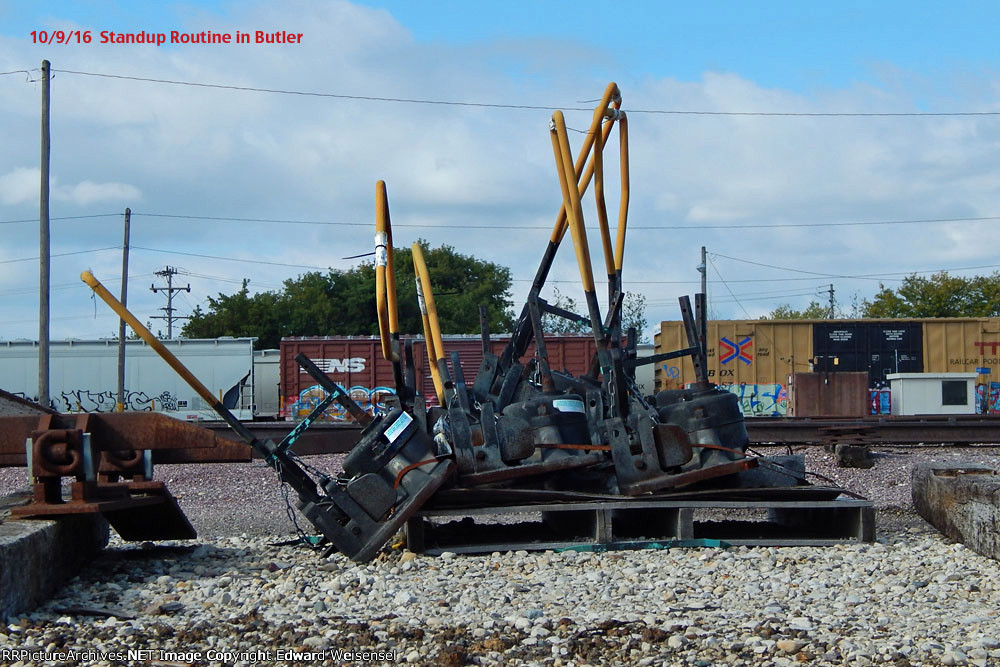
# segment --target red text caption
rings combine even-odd
[[[92,30],[59,30],[47,31],[43,30],[30,32],[32,42],[38,44],[88,44],[92,43],[124,45],[131,44],[149,44],[160,46],[167,44],[175,45],[216,44],[302,44],[303,33],[283,31],[237,31],[233,33],[222,33],[211,31],[203,31],[194,33],[175,31],[163,33],[142,31],[130,32],[101,31],[95,35]]]

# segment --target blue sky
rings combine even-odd
[[[650,323],[677,318],[676,296],[696,289],[699,247],[709,248],[711,315],[720,318],[758,317],[784,302],[802,308],[834,282],[840,304],[872,296],[881,281],[892,286],[911,271],[992,272],[998,262],[991,242],[1000,212],[1000,117],[716,116],[648,114],[638,110],[749,111],[819,113],[1000,111],[1000,56],[995,35],[1000,5],[994,3],[654,3],[238,2],[0,2],[0,72],[37,68],[44,57],[53,63],[53,217],[98,215],[103,217],[53,221],[53,253],[64,253],[53,273],[53,337],[100,337],[116,331],[116,318],[95,307],[76,275],[90,267],[113,288],[120,272],[121,210],[134,210],[130,300],[142,320],[158,313],[163,298],[147,289],[164,265],[180,267],[193,288],[177,306],[188,311],[249,278],[251,289],[271,289],[313,267],[349,268],[358,261],[341,259],[370,249],[374,181],[387,180],[398,244],[423,238],[512,267],[515,303],[522,299],[560,199],[547,133],[551,109],[488,109],[266,94],[84,76],[57,70],[351,95],[586,108],[611,79],[619,82],[629,117],[632,184],[625,285],[647,297]],[[0,223],[37,217],[38,82],[16,73],[0,79]],[[36,229],[30,222],[0,225],[0,339],[30,338],[37,334]],[[127,31],[284,30],[303,33],[302,44],[226,46],[32,45],[30,31],[54,28]],[[570,248],[565,248],[552,277],[569,294],[578,280]],[[566,110],[571,129],[586,127],[591,112]],[[843,226],[845,222],[898,222],[932,219],[946,222]],[[183,218],[193,216],[284,220],[280,223]],[[502,226],[534,228],[495,234]]]
[[[1000,10],[996,2],[882,2],[860,1],[827,2],[773,1],[759,3],[735,1],[694,3],[676,2],[587,3],[514,1],[500,3],[402,2],[363,2],[369,6],[386,8],[423,42],[475,43],[521,36],[551,40],[577,39],[602,48],[608,60],[626,68],[630,76],[670,76],[696,82],[707,71],[733,72],[752,79],[764,87],[779,87],[800,91],[843,86],[856,81],[875,82],[882,67],[898,67],[928,75],[959,69],[997,68],[998,46],[995,29]]]

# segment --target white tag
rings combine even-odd
[[[555,399],[552,403],[553,407],[562,412],[572,412],[585,413],[585,407],[583,401],[572,399]]]
[[[414,419],[407,413],[403,412],[397,420],[385,430],[384,434],[390,443],[394,442],[399,436]]]
[[[383,267],[387,265],[387,234],[384,232],[376,232],[374,239],[375,243],[375,267]]]
[[[422,282],[418,276],[416,280],[416,289],[418,300],[419,309],[422,315],[428,315],[428,313],[422,287]]]

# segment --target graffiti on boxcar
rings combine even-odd
[[[99,392],[81,389],[61,392],[60,397],[53,400],[53,408],[65,412],[115,412],[117,405],[117,391],[111,390]],[[123,397],[123,406],[125,411],[152,411],[158,409],[165,411],[177,411],[177,397],[167,390],[153,397],[142,391],[132,391],[126,390]]]
[[[891,394],[889,389],[884,387],[869,388],[869,415],[887,415],[891,414]]]
[[[986,383],[980,383],[976,385],[976,411],[980,414],[996,414],[1000,413],[1000,382],[992,382],[987,385]]]
[[[786,387],[778,383],[749,384],[745,383],[727,383],[718,385],[720,388],[729,391],[738,397],[741,410],[744,416],[781,416],[786,414],[788,400]]]
[[[388,413],[387,400],[396,393],[392,388],[381,386],[370,389],[364,386],[356,385],[346,390],[352,400],[371,416]],[[293,396],[289,397],[290,405],[289,414],[295,419],[304,419],[326,397],[326,391],[319,385],[313,385],[299,393],[297,397]],[[350,421],[351,417],[344,407],[335,402],[331,404],[316,421]]]

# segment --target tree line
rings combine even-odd
[[[238,292],[209,297],[206,309],[197,306],[182,330],[182,336],[193,338],[213,338],[221,336],[257,337],[256,349],[277,348],[282,337],[305,336],[377,335],[379,331],[376,313],[375,270],[372,262],[368,261],[346,270],[313,271],[285,281],[281,289],[250,294],[250,281],[244,280]],[[486,305],[489,329],[494,335],[511,333],[514,316],[511,294],[512,279],[510,268],[459,253],[446,244],[432,250],[424,239],[420,242],[433,287],[441,331],[445,334],[476,334],[480,333],[479,305]],[[411,248],[394,248],[394,263],[400,330],[401,334],[422,334],[422,320],[417,301]],[[646,325],[643,311],[645,303],[640,294],[626,298],[623,326],[635,326],[641,334]],[[557,318],[546,320],[545,332],[556,334],[584,332],[577,324]],[[578,313],[576,301],[557,293],[555,304]]]
[[[879,289],[873,298],[854,302],[850,310],[837,310],[837,318],[924,318],[947,317],[1000,317],[1000,271],[986,276],[959,277],[943,271],[926,277],[914,273],[904,278],[899,288],[891,289],[880,282]],[[828,307],[814,300],[805,308],[798,310],[787,304],[780,305],[761,319],[826,319],[830,313]]]

